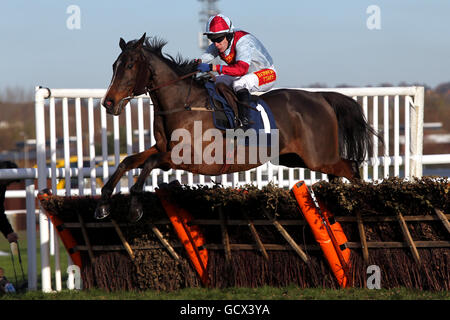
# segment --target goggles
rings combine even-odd
[[[224,40],[226,36],[224,35],[220,35],[222,36],[208,36],[208,39],[214,43],[218,43],[223,41]]]

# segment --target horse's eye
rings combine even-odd
[[[133,64],[128,64],[127,67],[129,69],[131,69],[133,66]]]

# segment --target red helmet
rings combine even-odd
[[[204,35],[210,36],[222,34],[224,35],[233,32],[233,28],[231,20],[227,17],[221,14],[218,14],[210,17],[209,20],[206,25],[206,31]]]

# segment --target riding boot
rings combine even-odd
[[[245,127],[249,125],[248,112],[248,107],[250,104],[250,94],[248,90],[249,89],[244,88],[236,92],[236,95],[238,99],[238,117],[241,124],[240,126]]]

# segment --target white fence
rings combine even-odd
[[[101,98],[106,94],[104,89],[93,90],[41,89],[36,91],[36,121],[39,125],[36,132],[37,148],[37,162],[39,172],[46,172],[47,160],[50,160],[52,187],[56,187],[57,172],[56,167],[56,142],[60,137],[64,142],[64,155],[65,165],[62,176],[72,176],[70,165],[69,102],[73,102],[75,118],[75,134],[77,163],[75,173],[88,169],[91,186],[85,186],[84,175],[77,175],[79,194],[98,193],[99,189],[95,184],[95,178],[99,176],[106,181],[112,168],[108,166],[108,158],[113,158],[115,167],[120,161],[121,129],[125,131],[126,153],[140,152],[154,144],[152,129],[153,119],[153,106],[148,96],[136,97],[137,103],[125,108],[125,128],[121,127],[118,117],[107,117],[105,109],[99,107]],[[312,91],[337,91],[352,97],[360,102],[363,107],[366,117],[371,118],[371,124],[375,130],[391,128],[382,132],[386,147],[384,153],[380,153],[378,139],[374,138],[373,156],[363,164],[363,179],[374,180],[391,175],[398,176],[421,176],[422,172],[421,158],[422,154],[424,93],[424,87],[407,87],[403,88],[360,88],[306,89]],[[255,182],[259,188],[272,181],[281,187],[289,187],[299,178],[313,184],[317,179],[326,179],[325,175],[310,172],[304,169],[289,169],[272,165],[269,163],[242,174],[223,175],[213,180],[227,186],[235,186]],[[147,189],[151,190],[157,186],[159,176],[165,183],[173,178],[182,179],[188,184],[198,183],[203,184],[212,184],[211,178],[175,170],[166,172],[153,170]],[[404,150],[401,152],[400,129],[402,125],[405,129],[405,137]],[[137,113],[137,125],[135,124],[137,139],[133,135],[132,113]],[[114,144],[113,150],[108,150],[107,140],[112,131]],[[135,171],[128,174],[128,187],[132,185]],[[82,124],[82,109],[87,109],[87,122]],[[60,119],[56,118],[57,100],[62,110]],[[95,132],[95,123],[100,123],[101,136]],[[66,194],[72,193],[69,180],[65,187]],[[62,137],[57,136],[57,125],[62,127]],[[83,164],[83,157],[89,158],[89,167]],[[144,120],[144,109],[148,111],[148,118]],[[40,175],[42,187],[46,177]],[[100,160],[101,166],[99,171],[96,159]],[[101,152],[96,153],[96,147],[101,146]],[[48,131],[46,136],[46,117],[48,121]],[[47,118],[45,108],[48,101]],[[403,119],[399,119],[402,108]],[[379,119],[383,119],[381,129]],[[400,166],[405,168],[400,174]],[[49,141],[49,148],[44,147]]]
[[[76,193],[80,195],[99,194],[102,182],[106,181],[120,161],[121,157],[120,150],[121,140],[125,141],[126,154],[142,151],[154,144],[153,129],[153,106],[148,96],[137,97],[132,103],[126,106],[122,121],[119,117],[107,116],[105,109],[99,105],[105,93],[105,89],[55,89],[37,88],[35,98],[36,141],[37,169],[14,169],[0,170],[0,180],[10,177],[26,179],[26,190],[20,194],[27,199],[28,262],[29,289],[37,289],[36,266],[36,245],[32,240],[36,238],[35,227],[35,211],[34,198],[37,191],[46,188],[49,180],[54,194],[69,195]],[[363,178],[367,180],[376,180],[387,176],[420,177],[422,172],[422,155],[424,101],[424,87],[388,88],[362,88],[304,89],[311,91],[337,91],[352,97],[362,105],[364,112],[374,129],[381,132],[385,142],[384,154],[380,150],[378,140],[374,138],[374,148],[371,158],[363,163]],[[152,190],[161,182],[168,182],[173,179],[177,179],[187,184],[209,184],[219,182],[226,186],[236,186],[248,183],[255,183],[259,188],[272,181],[281,187],[291,187],[297,180],[305,180],[309,183],[313,183],[320,179],[326,179],[325,175],[304,169],[294,169],[266,164],[247,172],[211,177],[172,170],[168,172],[154,170],[148,180],[146,190]],[[55,251],[55,290],[61,290],[61,271],[59,270],[58,241],[54,241],[55,232],[46,216],[41,211],[39,215],[40,234],[42,287],[42,291],[52,291],[49,251]],[[134,170],[127,175],[125,183],[119,184],[117,190],[127,192],[139,170]],[[58,153],[62,153],[64,167],[57,166]],[[404,128],[404,149],[400,142],[400,128]],[[57,185],[60,179],[65,179],[64,189],[58,189]],[[443,155],[437,162],[449,161],[450,155]],[[75,156],[75,167],[70,167],[71,156]],[[38,190],[34,190],[35,178],[38,182]],[[62,141],[62,148],[57,147],[58,141]],[[427,163],[432,163],[433,159],[427,158]],[[8,191],[7,196],[12,197],[12,192]]]

